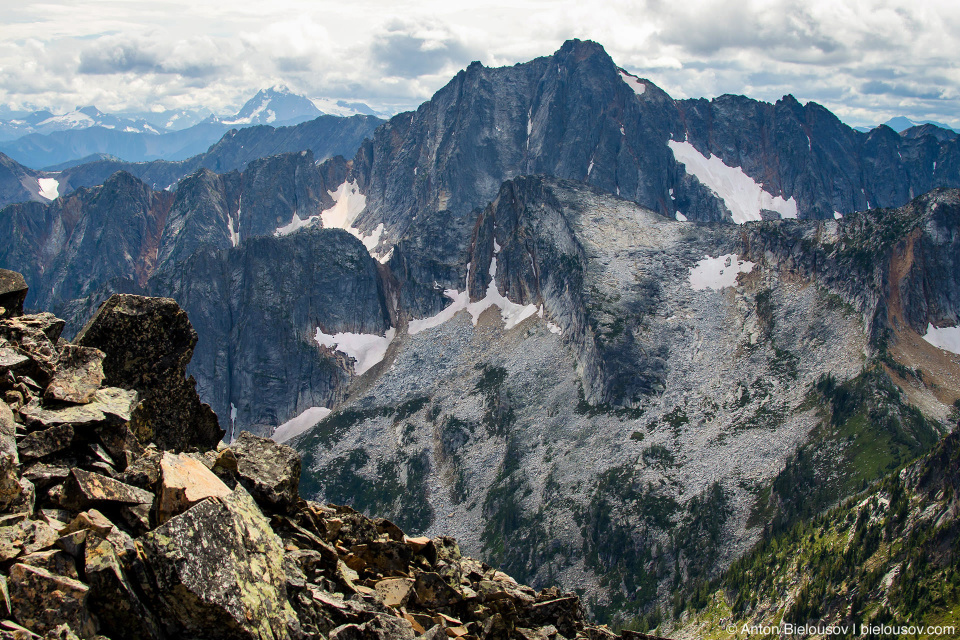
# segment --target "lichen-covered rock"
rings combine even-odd
[[[232,491],[218,477],[199,461],[185,454],[174,454],[163,452],[160,462],[160,482],[157,495],[157,512],[158,522],[162,524],[174,516],[178,515],[200,501],[210,497],[227,497]]]
[[[23,312],[23,304],[28,292],[28,287],[23,275],[17,272],[5,269],[0,269],[0,318],[20,316]]]
[[[104,503],[118,503],[124,505],[152,505],[154,498],[153,494],[149,492],[97,473],[86,471],[82,469],[74,468],[65,483],[62,501],[63,505],[72,509],[83,509],[89,506]]]
[[[295,505],[299,497],[298,489],[301,469],[300,455],[288,446],[276,443],[269,439],[256,436],[247,432],[243,432],[230,447],[237,459],[237,476],[239,481],[260,503],[283,509]]]
[[[128,638],[132,640],[154,640],[163,637],[160,630],[161,626],[152,612],[141,599],[124,570],[123,563],[111,541],[103,540],[99,544],[86,546],[84,563],[85,567],[85,575],[90,587],[89,608],[95,614],[100,625],[100,632],[112,638]]]
[[[410,622],[405,619],[386,615],[379,615],[362,624],[349,624],[338,627],[330,632],[329,636],[330,640],[413,640],[416,636]]]
[[[29,358],[29,362],[18,365],[23,374],[35,379],[40,385],[45,385],[53,374],[59,358],[56,343],[65,323],[48,312],[39,314],[0,319],[0,337],[16,345],[18,351]]]
[[[22,439],[19,445],[19,455],[25,460],[32,460],[65,450],[73,444],[74,430],[72,425],[68,423],[62,423],[42,430],[29,433]]]
[[[137,391],[108,387],[96,390],[91,401],[87,404],[68,406],[57,408],[45,408],[36,398],[26,406],[20,409],[19,413],[27,424],[42,427],[67,424],[80,425],[91,425],[103,422],[123,423],[131,419],[134,408],[137,404]]]
[[[19,459],[16,440],[16,426],[12,412],[6,403],[0,400],[0,510],[4,509],[12,503],[21,493],[21,488],[18,475],[19,465]]]
[[[140,391],[142,401],[131,420],[133,431],[143,443],[154,441],[163,449],[183,450],[191,447],[210,448],[215,446],[223,436],[215,415],[208,405],[201,403],[195,389],[195,380],[186,378],[186,367],[192,356],[197,337],[186,315],[172,299],[117,294],[108,299],[78,335],[75,341],[79,345],[101,349],[106,355],[103,366],[107,384]]]
[[[0,562],[5,562],[24,553],[30,553],[48,548],[54,545],[57,539],[57,534],[47,523],[36,520],[25,519],[15,524],[0,527]]]
[[[293,638],[300,634],[297,619],[287,600],[282,544],[252,498],[241,486],[224,498],[208,498],[139,539],[146,559],[155,577],[155,604],[165,613],[162,617],[167,633],[174,636],[198,636],[213,640],[251,638],[266,640]]]
[[[45,399],[80,404],[92,402],[95,393],[100,387],[104,379],[102,364],[104,353],[98,349],[66,344],[60,348],[58,365],[44,393]]]
[[[86,605],[89,590],[88,586],[76,580],[54,574],[42,568],[21,564],[14,564],[10,571],[9,594],[14,617],[22,625],[34,632],[42,634],[55,629],[62,624],[67,624],[72,631],[84,636],[92,636],[93,632]]]

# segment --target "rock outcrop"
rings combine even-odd
[[[291,448],[243,432],[233,445],[198,452],[211,444],[208,417],[204,412],[161,413],[160,408],[200,405],[193,387],[182,376],[196,338],[184,314],[171,300],[113,297],[79,336],[85,347],[57,340],[60,323],[50,316],[22,316],[0,319],[0,336],[33,367],[6,369],[0,382],[5,399],[0,402],[0,585],[6,586],[0,637],[175,639],[408,639],[423,638],[508,639],[615,638],[611,631],[586,624],[577,596],[550,588],[536,592],[482,562],[463,557],[453,538],[410,538],[389,520],[368,518],[350,508],[305,501],[298,494],[300,458]],[[81,379],[83,394],[50,393],[65,380]],[[23,373],[27,370],[47,372],[41,383]],[[78,348],[85,357],[78,377]]]

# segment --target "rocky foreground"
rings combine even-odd
[[[410,538],[387,519],[372,520],[348,507],[320,504],[299,498],[300,457],[290,448],[244,432],[227,447],[210,407],[200,403],[192,381],[184,373],[197,339],[185,313],[170,299],[117,295],[108,300],[72,344],[59,337],[65,323],[51,314],[22,315],[27,286],[20,273],[0,271],[0,585],[0,638],[111,638],[115,639],[280,638],[504,638],[556,640],[563,638],[616,638],[607,628],[586,625],[578,598],[551,588],[538,592],[484,563],[462,556],[453,538]]]

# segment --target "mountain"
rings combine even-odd
[[[897,116],[883,123],[889,127],[900,133],[907,129],[927,124],[956,133],[960,133],[959,131],[945,124],[939,122],[927,120],[923,121],[916,121],[903,116]]]
[[[281,86],[260,91],[243,106],[237,114],[221,118],[211,115],[200,118],[200,112],[182,111],[168,111],[152,114],[134,114],[132,119],[104,114],[94,107],[86,107],[58,116],[44,111],[0,122],[0,150],[22,164],[37,168],[53,167],[98,154],[116,156],[128,162],[142,162],[156,160],[180,161],[201,153],[231,129],[261,125],[290,126],[312,120],[323,114],[312,101]],[[354,115],[366,105],[357,104],[337,107],[337,115]]]
[[[13,202],[25,202],[30,201],[47,203],[59,196],[60,184],[50,173],[35,171],[21,165],[10,158],[0,153],[0,207]]]
[[[200,339],[189,372],[231,439],[244,430],[285,440],[303,455],[302,495],[388,516],[412,533],[456,533],[465,549],[537,586],[558,583],[577,592],[594,619],[650,629],[675,597],[686,599],[760,542],[827,508],[930,450],[953,427],[952,404],[960,397],[957,328],[960,317],[958,142],[929,133],[901,136],[886,126],[864,135],[845,126],[824,108],[785,97],[773,105],[734,95],[708,100],[674,100],[650,82],[622,71],[596,43],[569,41],[551,56],[496,70],[474,63],[414,112],[399,114],[375,129],[354,155],[317,162],[310,151],[262,154],[281,135],[296,141],[302,128],[249,128],[223,139],[222,166],[202,166],[164,192],[124,171],[46,204],[17,204],[0,211],[0,266],[16,266],[35,284],[26,305],[52,309],[76,332],[110,294],[120,293],[171,296],[188,312]],[[243,155],[249,142],[264,135],[257,160]]]
[[[142,118],[127,118],[103,113],[94,106],[85,106],[61,115],[55,115],[47,111],[38,111],[7,120],[0,121],[0,141],[14,140],[28,134],[47,134],[57,131],[84,129],[95,127],[128,132],[158,134],[157,130]]]
[[[291,125],[313,119],[324,114],[307,98],[293,93],[287,88],[279,85],[268,89],[261,90],[251,99],[247,101],[236,115],[220,120],[225,124],[230,126],[275,125],[273,126]]]

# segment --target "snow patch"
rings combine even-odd
[[[925,341],[938,348],[944,350],[960,355],[960,327],[949,327],[941,328],[935,327],[929,322],[927,332],[923,337]]]
[[[237,219],[235,225],[228,213],[228,231],[231,243],[233,247],[238,246],[240,239],[239,231],[240,219],[242,208],[242,194],[238,201]]]
[[[322,420],[329,416],[331,410],[325,407],[310,407],[297,416],[286,422],[278,426],[272,434],[271,439],[278,443],[286,442],[292,438],[303,433]]]
[[[773,196],[765,191],[761,186],[743,172],[741,168],[726,166],[718,156],[705,157],[690,143],[671,140],[667,144],[672,150],[677,161],[685,164],[687,172],[695,176],[698,180],[717,194],[731,212],[735,223],[740,224],[750,221],[761,221],[761,209],[776,211],[783,218],[796,219],[798,215],[797,204],[794,198],[786,200],[779,196]]]
[[[750,273],[754,267],[754,262],[738,260],[738,256],[734,253],[721,256],[717,258],[706,256],[698,262],[696,266],[690,269],[689,280],[691,288],[695,290],[703,290],[708,288],[718,290],[736,285],[736,278],[739,273]]]
[[[231,401],[230,406],[230,421],[231,427],[229,437],[229,441],[232,442],[234,438],[235,434],[235,430],[237,414],[237,408]]]
[[[590,163],[589,163],[587,171],[587,174],[588,178],[591,174],[594,166],[594,161],[591,159]]]
[[[38,178],[39,190],[38,195],[43,198],[51,201],[56,199],[59,195],[58,188],[59,190],[59,181],[53,178]]]
[[[620,75],[624,82],[634,91],[637,96],[643,95],[646,90],[646,85],[638,78],[620,69]]]
[[[838,220],[843,218],[843,214],[842,214],[839,212],[836,211],[832,214],[834,215],[834,219]]]
[[[687,222],[688,220],[686,216],[679,211],[678,210],[675,214],[675,216],[676,220],[680,222]]]
[[[384,336],[373,334],[361,334],[346,332],[331,335],[325,334],[318,326],[316,330],[315,339],[318,344],[338,351],[355,360],[354,371],[356,375],[361,375],[383,360],[389,345],[395,336],[396,332],[395,328],[388,329]]]

